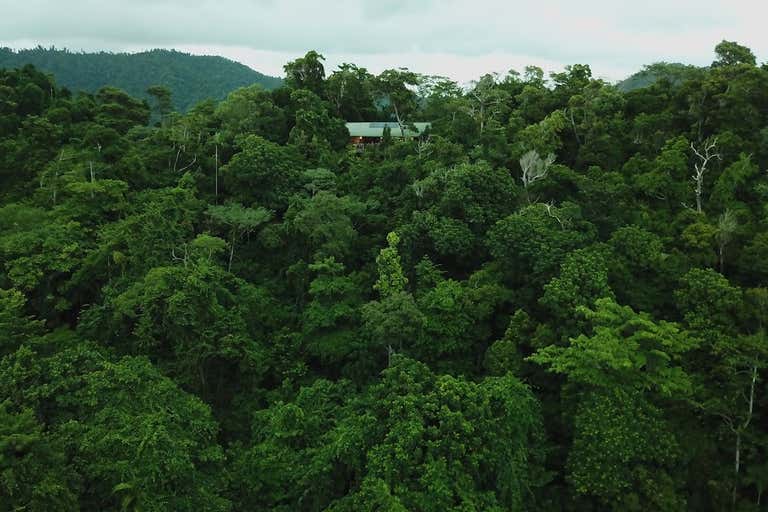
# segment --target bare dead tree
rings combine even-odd
[[[702,213],[702,200],[704,181],[704,177],[710,163],[714,159],[721,159],[721,156],[716,151],[717,137],[705,140],[700,148],[696,148],[692,141],[690,145],[691,149],[699,160],[694,166],[694,174],[691,176],[695,184],[696,207],[697,213]]]
[[[530,150],[523,155],[519,161],[522,171],[522,176],[521,178],[527,197],[529,185],[546,177],[548,170],[555,160],[555,156],[552,152],[543,159],[536,150]],[[527,201],[530,203],[530,196]]]
[[[545,158],[541,157],[536,150],[530,150],[523,155],[519,160],[522,170],[522,181],[525,188],[532,183],[541,179],[545,178],[549,168],[555,159],[555,155],[551,153]]]

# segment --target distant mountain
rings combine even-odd
[[[56,83],[73,91],[94,92],[106,85],[116,86],[137,97],[147,98],[146,89],[153,85],[166,85],[172,92],[172,97],[175,108],[180,111],[185,111],[198,102],[207,98],[221,99],[234,89],[257,83],[268,89],[274,89],[282,85],[282,79],[262,74],[240,63],[218,56],[198,56],[171,50],[158,49],[134,54],[101,52],[97,53],[77,53],[62,49],[36,47],[38,48],[15,51],[8,48],[0,48],[0,68],[17,68],[29,64],[54,75]]]
[[[679,84],[694,77],[705,69],[691,65],[676,63],[659,62],[653,64],[647,65],[640,71],[632,75],[626,79],[618,83],[617,86],[622,91],[627,92],[649,86],[664,77],[674,84]]]

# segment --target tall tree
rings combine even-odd
[[[322,96],[323,92],[325,75],[325,69],[323,63],[325,57],[312,49],[302,57],[296,59],[288,63],[283,67],[286,74],[285,82],[287,86],[297,89],[306,89],[311,91],[318,95]]]
[[[412,117],[418,107],[416,89],[420,82],[420,76],[406,68],[399,69],[389,69],[384,71],[375,78],[374,87],[378,98],[384,108],[385,112],[390,112],[398,124],[401,134],[404,138],[409,122],[415,121]]]

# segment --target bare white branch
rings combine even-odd
[[[702,201],[704,181],[704,177],[711,160],[716,159],[721,159],[720,154],[716,152],[717,138],[707,139],[699,149],[691,142],[690,147],[700,162],[694,163],[694,173],[692,176],[695,186],[694,190],[696,198],[696,211],[702,214]]]
[[[522,183],[527,190],[529,184],[542,179],[546,177],[548,171],[555,159],[555,155],[551,153],[544,158],[541,157],[536,150],[530,150],[523,155],[519,161],[522,171]]]

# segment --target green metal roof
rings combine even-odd
[[[384,127],[390,127],[391,137],[402,137],[400,128],[397,122],[355,122],[351,123],[345,123],[351,137],[383,137]],[[406,128],[405,133],[405,137],[412,137],[417,136],[424,132],[432,124],[427,122],[417,122],[413,123],[406,123],[415,127],[416,131]]]

